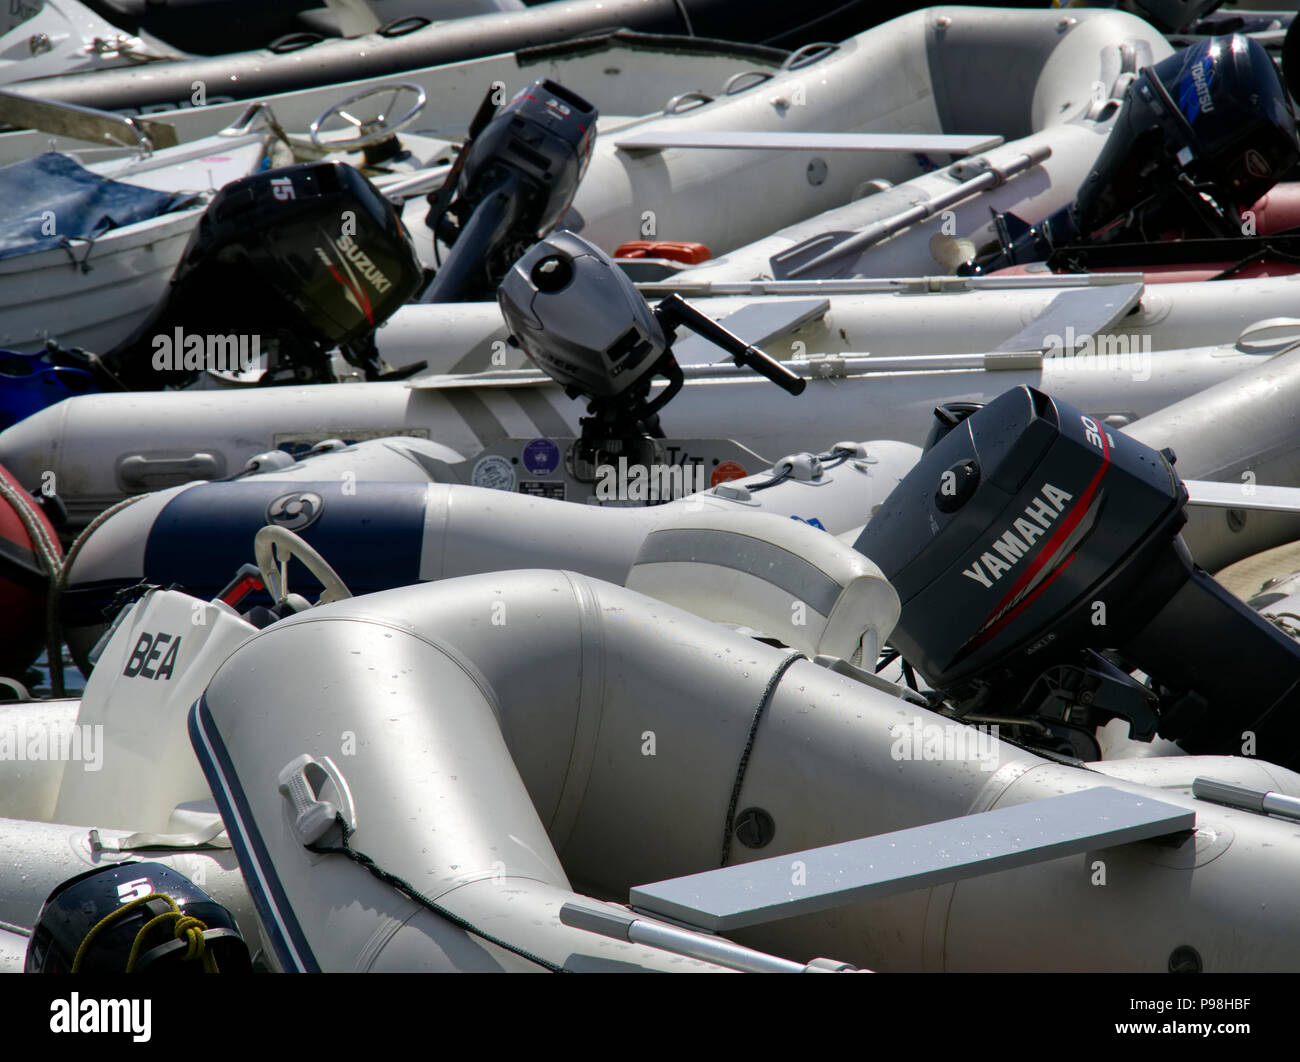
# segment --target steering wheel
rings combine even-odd
[[[258,531],[254,540],[254,557],[264,584],[277,604],[288,598],[287,573],[290,560],[296,556],[324,588],[316,603],[323,604],[352,597],[351,593],[338,575],[317,551],[298,535],[284,527],[269,524]]]
[[[425,106],[427,99],[426,91],[417,84],[410,82],[391,82],[364,90],[334,104],[311,123],[309,133],[312,144],[322,152],[353,151],[375,144],[392,136],[415,119]],[[360,101],[386,94],[390,95],[387,104],[371,118],[360,118],[347,109]],[[355,135],[343,138],[322,140],[323,127],[336,116],[358,131]],[[408,93],[415,100],[396,120],[390,117],[398,108],[398,99]]]

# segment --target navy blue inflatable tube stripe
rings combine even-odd
[[[205,700],[202,696],[191,708],[188,719],[190,740],[213,795],[236,854],[243,878],[281,968],[287,972],[320,973],[320,968],[279,879],[233,765]]]

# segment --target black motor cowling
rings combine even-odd
[[[1199,188],[1214,199],[1228,227],[1206,235],[1240,236],[1239,212],[1260,199],[1300,158],[1300,142],[1285,90],[1270,57],[1259,43],[1241,34],[1211,38],[1143,69],[1130,85],[1113,130],[1077,198],[1074,211],[1080,235],[1088,238],[1168,191],[1170,185]]]
[[[335,347],[349,354],[366,349],[375,329],[414,295],[423,279],[422,268],[396,207],[359,171],[343,163],[313,162],[267,171],[229,183],[216,194],[200,220],[173,275],[165,301],[134,336],[103,358],[107,368],[131,390],[187,384],[202,369],[231,367],[211,364],[215,339],[244,338],[243,351],[254,345],[279,366],[275,382],[302,382],[331,378],[325,353]],[[218,341],[217,354],[229,347]]]
[[[978,264],[978,271],[987,272],[1010,265],[1046,260],[1065,247],[1144,242],[1173,238],[1237,238],[1243,236],[1242,214],[1300,161],[1300,140],[1288,98],[1271,59],[1260,44],[1247,36],[1235,34],[1205,40],[1140,71],[1129,86],[1106,142],[1073,203],[1031,228],[1012,215],[999,216],[1002,250]]]
[[[551,231],[568,209],[591,159],[598,111],[579,96],[549,79],[540,79],[520,92],[496,114],[489,95],[470,129],[471,138],[451,176],[455,182],[430,195],[429,224],[438,239],[453,248],[421,301],[436,302],[490,299],[512,263],[536,240]]]
[[[1156,730],[1194,752],[1240,753],[1245,730],[1257,732],[1259,755],[1285,766],[1300,767],[1300,646],[1230,595],[1194,564],[1179,534],[1187,495],[1167,452],[1160,453],[1031,388],[1021,386],[969,415],[934,443],[864,529],[855,547],[878,564],[896,588],[904,607],[890,642],[963,714],[1036,717],[1033,725],[1052,734],[1057,748],[1090,758],[1095,727],[1118,715],[1128,719],[1133,736],[1151,737]],[[1140,668],[1152,681],[1141,687],[1125,673]]]
[[[24,972],[115,974],[134,972],[162,974],[251,971],[249,949],[231,913],[195,883],[162,863],[135,861],[97,866],[58,885],[47,898],[37,919],[25,959]]]

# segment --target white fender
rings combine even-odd
[[[759,514],[680,513],[658,523],[646,537],[626,578],[627,587],[715,621],[752,627],[810,656],[829,655],[872,667],[902,608],[897,593],[874,563],[829,535],[802,523]]]

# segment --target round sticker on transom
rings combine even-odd
[[[527,472],[533,477],[543,477],[551,475],[558,468],[560,460],[560,449],[550,438],[535,438],[524,446],[522,454],[522,462]]]
[[[484,457],[475,464],[472,473],[472,483],[476,486],[499,490],[514,491],[516,484],[516,476],[510,460],[504,456],[492,454]]]

